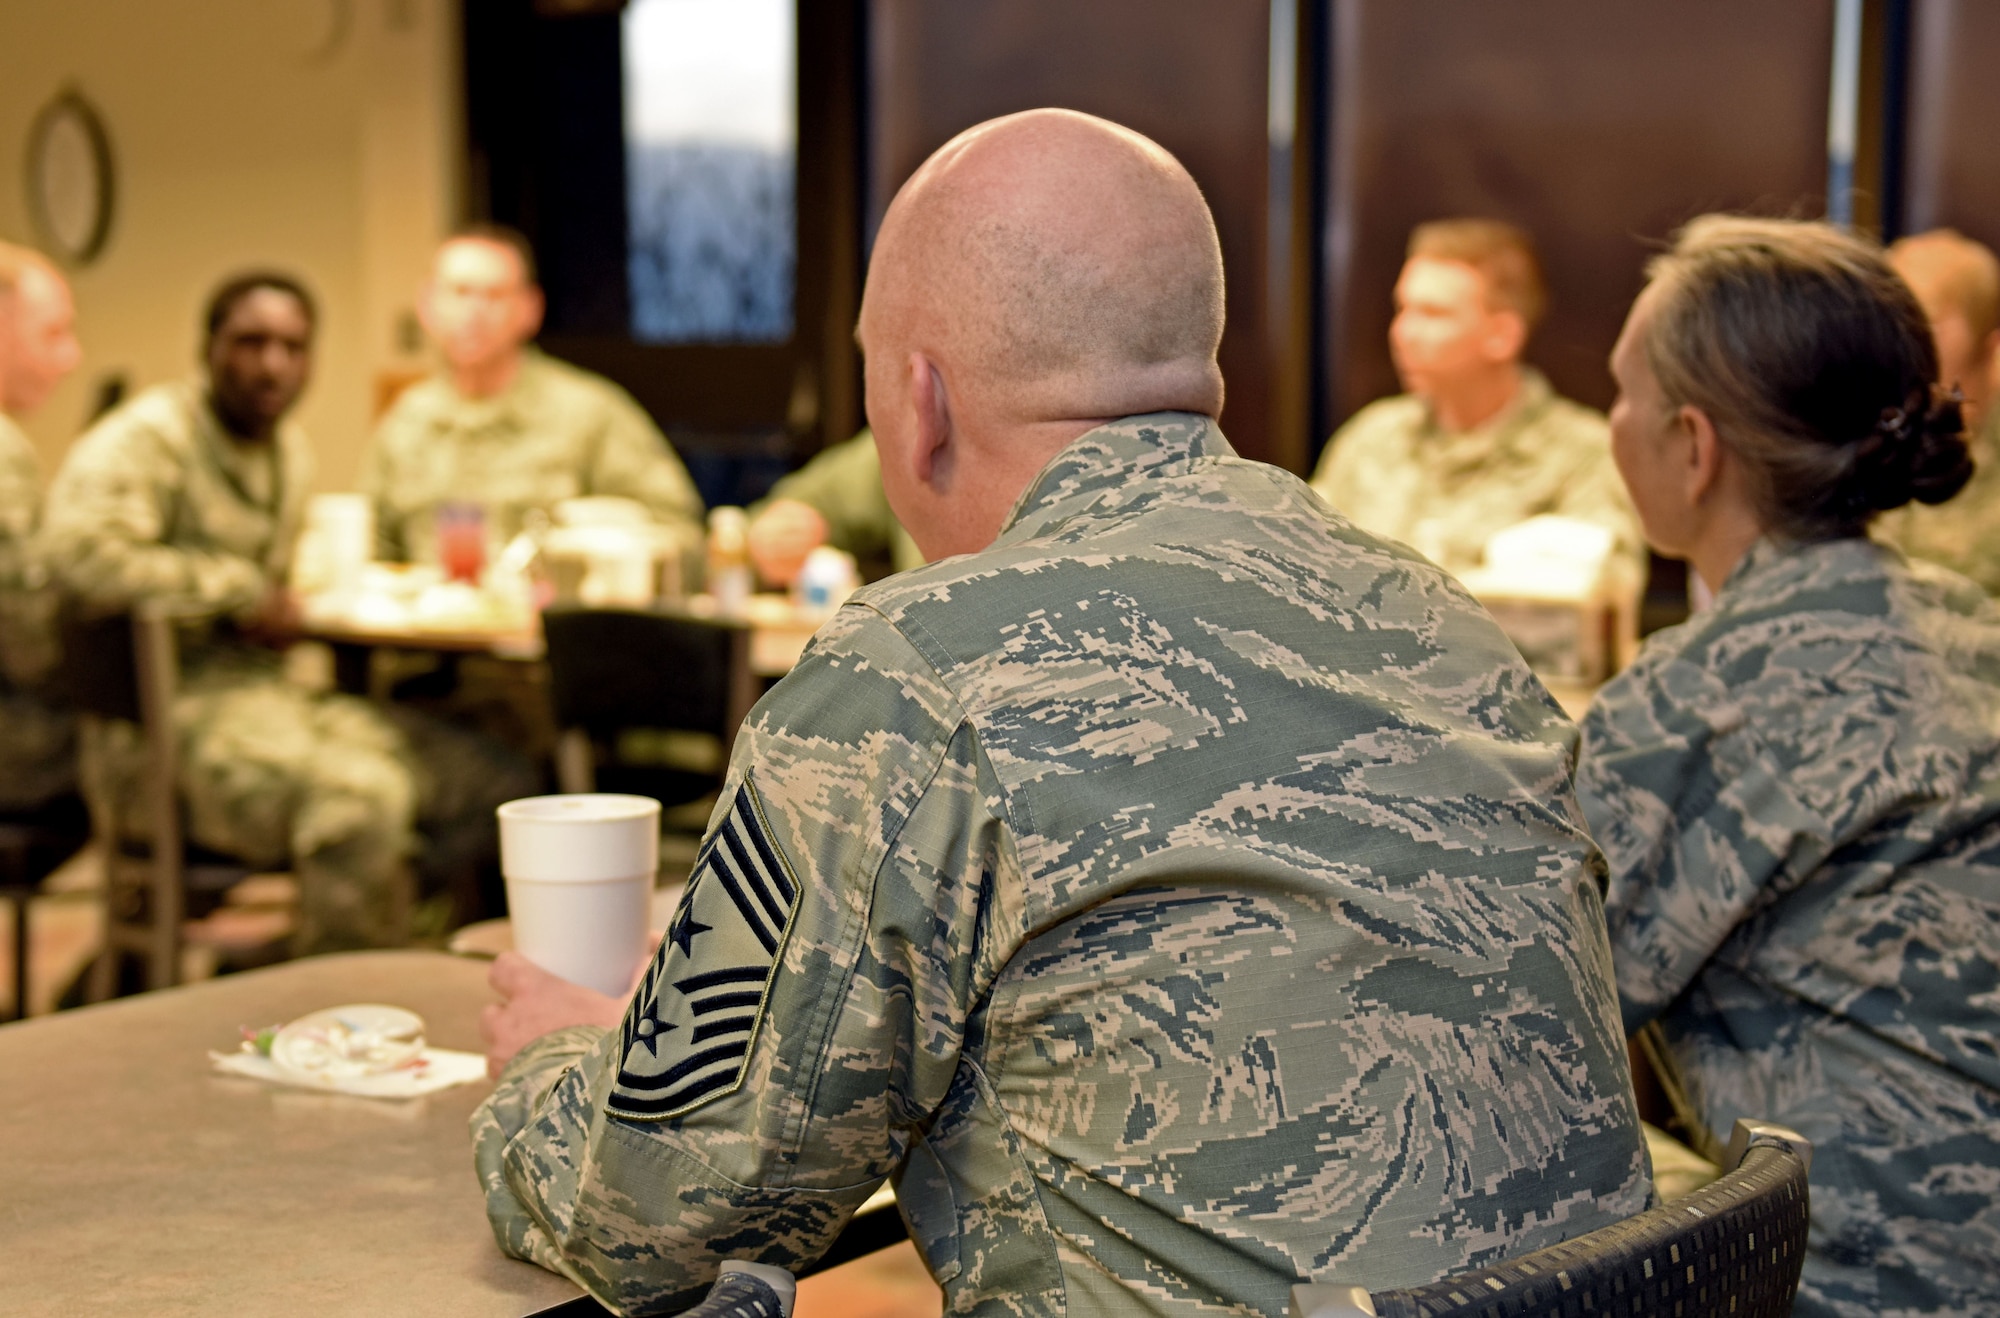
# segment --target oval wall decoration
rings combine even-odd
[[[30,128],[26,160],[28,209],[41,237],[54,255],[72,266],[87,265],[101,254],[109,238],[114,212],[115,188],[114,167],[108,134],[96,109],[74,88],[65,88],[37,114]]]

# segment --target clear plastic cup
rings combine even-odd
[[[650,798],[611,794],[570,794],[519,799],[498,807],[502,864],[515,948],[533,963],[564,979],[619,998],[628,993],[646,950],[651,894],[658,866],[659,802]]]

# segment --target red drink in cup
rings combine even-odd
[[[484,510],[478,504],[454,502],[439,505],[435,521],[439,562],[449,580],[478,585],[485,564],[486,554]]]

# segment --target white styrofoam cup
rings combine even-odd
[[[502,866],[515,948],[532,962],[559,977],[614,997],[627,994],[645,953],[651,896],[658,865],[659,801],[644,797],[610,794],[569,794],[526,798],[505,803],[498,808]]]

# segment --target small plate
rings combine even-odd
[[[405,1067],[421,1056],[425,1045],[423,1018],[406,1009],[380,1004],[351,1004],[310,1013],[282,1027],[272,1041],[270,1057],[279,1066],[303,1074],[338,1079],[380,1075]]]

